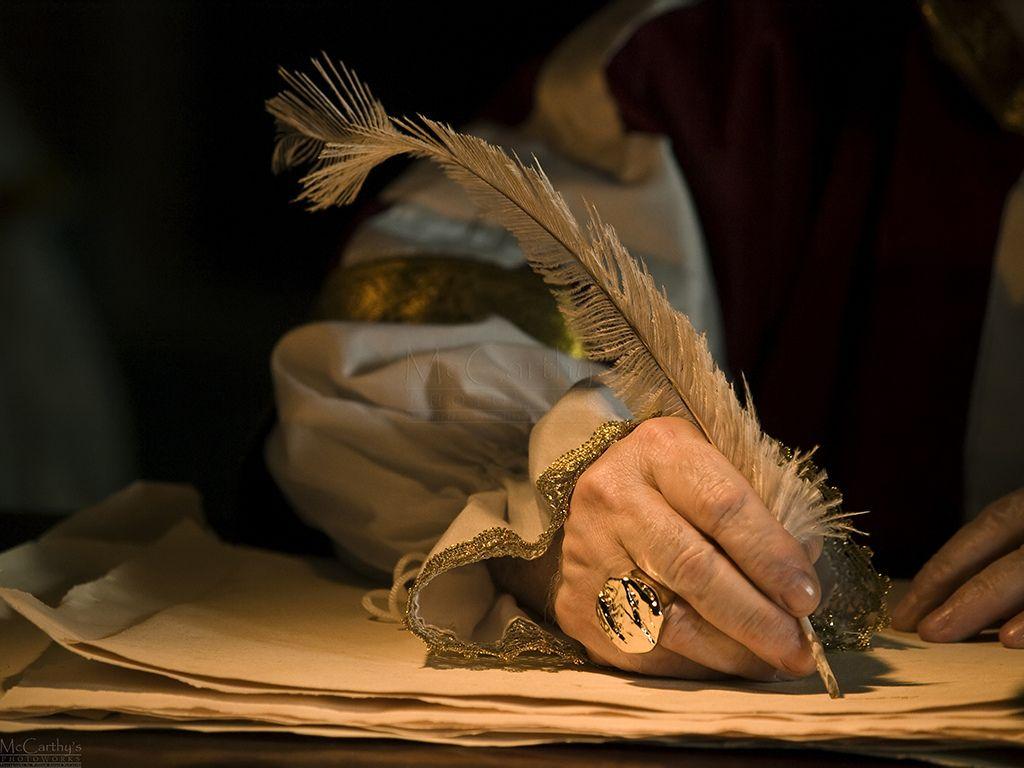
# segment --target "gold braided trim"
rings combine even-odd
[[[484,530],[472,538],[446,548],[425,562],[410,592],[406,616],[406,625],[438,656],[471,659],[493,658],[508,664],[527,654],[543,655],[567,664],[579,665],[587,663],[584,651],[576,641],[553,633],[528,618],[519,617],[512,620],[496,643],[474,643],[460,639],[450,630],[427,624],[416,612],[419,594],[433,579],[453,569],[499,557],[534,559],[543,556],[566,520],[575,487],[581,475],[613,444],[633,431],[641,420],[608,421],[599,426],[586,442],[555,460],[537,480],[537,488],[552,512],[549,524],[534,543],[528,543],[509,528],[497,527]],[[823,555],[836,575],[836,587],[827,605],[822,606],[810,619],[826,648],[837,650],[867,650],[874,634],[888,624],[887,597],[891,582],[872,568],[869,550],[848,537],[826,539]]]
[[[509,528],[497,527],[484,530],[472,538],[446,548],[425,562],[409,594],[406,622],[410,630],[424,641],[432,652],[441,656],[455,656],[470,659],[495,658],[507,664],[526,654],[538,654],[555,658],[567,664],[581,665],[587,662],[582,648],[576,641],[556,635],[529,619],[521,617],[512,620],[496,643],[474,643],[460,639],[450,630],[428,624],[418,615],[419,593],[435,578],[451,570],[498,557],[512,557],[529,560],[539,558],[545,553],[567,517],[575,484],[584,471],[614,443],[629,434],[639,421],[611,421],[600,425],[584,444],[566,453],[550,465],[536,482],[538,490],[548,503],[552,518],[535,543],[528,543]]]

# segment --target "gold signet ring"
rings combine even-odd
[[[597,598],[596,612],[599,625],[618,650],[633,654],[650,652],[657,644],[664,619],[664,612],[671,600],[671,594],[643,572],[636,569],[625,576],[608,578]]]

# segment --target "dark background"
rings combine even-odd
[[[600,2],[444,4],[408,2],[11,2],[0,4],[0,100],[19,120],[0,124],[0,141],[11,148],[28,136],[39,152],[0,182],[0,226],[44,212],[43,227],[53,239],[53,264],[93,321],[97,347],[106,353],[99,396],[91,395],[60,367],[70,352],[33,343],[33,328],[41,323],[62,330],[79,322],[60,297],[44,304],[7,272],[5,290],[19,299],[2,303],[0,396],[7,396],[8,463],[21,468],[0,490],[0,507],[70,509],[92,501],[137,477],[194,482],[204,494],[211,518],[234,515],[241,458],[256,445],[273,403],[267,362],[274,342],[285,330],[303,320],[352,214],[344,210],[310,215],[291,202],[295,178],[274,178],[269,170],[274,127],[262,103],[278,89],[276,66],[300,67],[322,49],[351,64],[394,112],[422,111],[455,124],[472,116],[523,64],[539,57],[598,6]],[[19,412],[41,392],[57,388],[59,407],[47,434]],[[74,444],[77,419],[103,401],[118,413],[94,419],[95,434]],[[38,469],[25,440],[37,454],[60,444],[70,457],[50,473]],[[103,454],[105,471],[91,470],[87,460]]]

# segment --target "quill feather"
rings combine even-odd
[[[641,260],[635,260],[592,206],[581,226],[535,160],[529,164],[484,141],[427,118],[391,118],[362,82],[342,65],[336,67],[326,56],[312,63],[321,82],[304,73],[279,70],[288,88],[266,103],[279,128],[273,163],[276,169],[313,163],[303,179],[300,197],[313,210],[352,203],[372,168],[400,154],[429,159],[471,195],[485,216],[505,227],[516,237],[531,267],[544,279],[590,359],[609,364],[602,379],[639,418],[668,414],[687,418],[740,471],[771,512],[794,537],[803,542],[814,536],[844,536],[851,528],[836,499],[827,497],[820,491],[826,475],[808,463],[809,454],[791,453],[762,431],[748,391],[743,405],[711,355],[705,339],[684,315],[673,308]],[[830,695],[838,695],[838,687],[813,628],[806,618],[800,621]]]

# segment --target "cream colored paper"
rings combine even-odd
[[[930,747],[953,744],[1020,744],[1023,740],[1020,710],[1024,676],[1019,654],[991,642],[933,646],[907,635],[888,632],[870,654],[835,654],[832,661],[849,694],[841,701],[829,702],[812,680],[786,684],[694,683],[635,677],[594,669],[471,669],[428,658],[420,642],[394,625],[369,620],[357,605],[362,590],[330,565],[225,545],[192,521],[186,519],[157,542],[101,578],[73,589],[56,609],[23,590],[2,589],[3,600],[80,658],[51,649],[0,702],[6,730],[72,710],[118,712],[111,726],[130,718],[164,718],[176,725],[250,722],[295,729],[324,726],[460,743],[481,733],[539,740],[622,738],[747,738],[850,745],[876,739]]]
[[[97,578],[138,551],[141,546],[151,543],[182,519],[202,520],[200,497],[190,486],[154,483],[136,483],[92,507],[86,508],[56,525],[36,541],[27,543],[0,554],[0,586],[26,591],[47,602],[57,602],[72,585]],[[0,657],[0,688],[6,679],[20,672],[50,646],[50,638],[4,604],[0,603],[0,638],[4,638]]]

